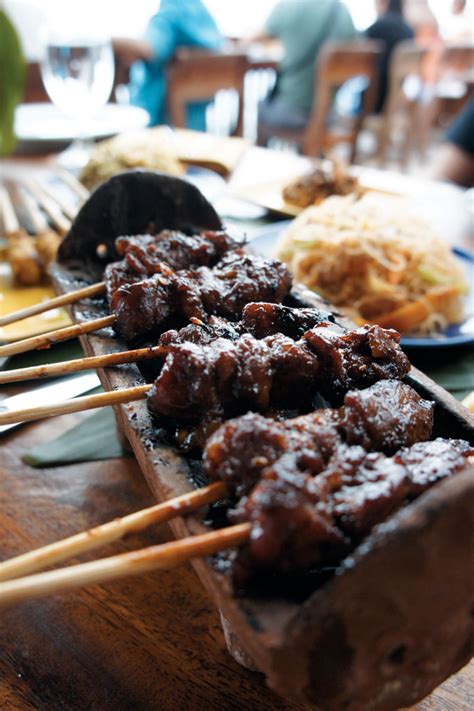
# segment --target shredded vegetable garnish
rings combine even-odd
[[[405,332],[434,333],[448,324],[461,321],[463,317],[463,297],[468,289],[463,269],[445,242],[440,239],[424,221],[410,214],[408,205],[402,199],[366,193],[362,198],[331,196],[319,205],[306,209],[290,226],[282,237],[278,246],[278,256],[289,265],[296,279],[323,296],[358,321],[382,322]],[[409,310],[403,308],[413,304]]]

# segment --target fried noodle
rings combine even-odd
[[[408,321],[406,331],[427,334],[431,334],[463,319],[463,297],[468,290],[464,272],[446,243],[442,241],[424,221],[410,214],[406,203],[402,199],[372,194],[367,194],[358,200],[353,196],[332,196],[317,206],[307,208],[290,226],[283,235],[278,246],[278,257],[290,267],[296,279],[326,298],[357,321],[383,321],[386,316],[410,304],[422,300],[423,310],[417,309],[418,320]]]

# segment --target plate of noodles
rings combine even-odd
[[[374,323],[401,331],[403,345],[415,347],[451,346],[474,342],[474,256],[461,249],[451,249],[424,220],[411,212],[409,204],[399,198],[366,194],[359,199],[353,196],[331,196],[318,205],[307,208],[295,220],[277,224],[260,232],[251,242],[258,251],[275,254],[290,267],[296,280],[330,301],[343,313],[358,323]]]

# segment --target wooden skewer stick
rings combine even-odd
[[[49,266],[52,262],[56,260],[57,252],[62,240],[62,238],[55,230],[51,229],[43,213],[36,202],[27,190],[21,189],[19,192],[23,206],[33,227],[35,235],[35,245],[41,267],[43,272],[43,276],[47,275]]]
[[[0,347],[0,357],[4,357],[26,352],[30,350],[47,348],[56,343],[71,339],[90,332],[97,331],[101,329],[112,325],[115,321],[114,314],[55,330],[43,335],[28,338],[9,344]]]
[[[149,383],[145,385],[114,391],[74,398],[61,403],[44,405],[28,408],[23,408],[2,413],[0,411],[0,425],[11,424],[36,420],[48,417],[56,416],[94,409],[106,406],[134,402],[145,398],[151,386]]]
[[[35,241],[21,226],[18,220],[9,194],[5,187],[0,186],[0,206],[2,213],[4,230],[7,241],[6,251],[7,259],[10,265],[14,281],[18,284],[24,286],[32,286],[40,283],[43,277],[43,270]]]
[[[8,580],[25,576],[43,569],[49,566],[123,538],[128,534],[142,530],[153,524],[160,524],[173,518],[187,514],[216,501],[223,498],[227,492],[227,486],[222,482],[217,482],[197,490],[104,524],[0,563],[0,581]]]
[[[20,194],[24,210],[25,209],[32,224],[35,234],[41,234],[50,231],[49,224],[30,193],[24,189],[21,189]]]
[[[24,183],[28,189],[43,208],[58,230],[61,235],[65,235],[69,230],[71,226],[71,221],[67,218],[64,215],[55,202],[46,195],[38,183],[33,180],[25,180]]]
[[[14,604],[24,600],[41,597],[88,585],[99,584],[107,581],[145,573],[155,570],[163,570],[172,568],[187,562],[193,558],[214,554],[222,550],[241,545],[248,540],[251,530],[251,523],[243,523],[212,532],[189,537],[174,542],[151,546],[147,548],[61,569],[16,579],[0,583],[0,605]]]
[[[64,199],[62,195],[56,193],[46,184],[43,181],[40,185],[42,191],[45,195],[56,203],[60,208],[66,217],[72,221],[74,220],[78,212],[78,208],[73,206]]]
[[[0,185],[0,211],[2,215],[3,225],[5,236],[10,237],[14,236],[22,232],[21,228],[8,193],[4,186]]]
[[[72,174],[65,170],[58,168],[55,172],[58,177],[67,185],[80,197],[81,201],[85,201],[90,197],[90,193]]]
[[[100,282],[68,293],[28,307],[11,313],[5,316],[0,318],[0,326],[4,326],[11,323],[54,309],[70,304],[75,303],[81,300],[102,294],[105,290],[105,282]]]
[[[101,368],[134,362],[139,360],[143,360],[156,358],[164,354],[164,347],[156,346],[96,356],[87,357],[66,361],[44,365],[8,370],[0,372],[0,385],[38,378],[55,377],[71,373],[80,372],[85,370]]]
[[[223,550],[244,544],[249,538],[251,531],[251,523],[243,523],[215,531],[185,538],[174,542],[157,545],[95,561],[12,580],[0,583],[0,605],[14,604],[29,599],[42,597],[93,584],[99,584],[112,580],[130,576],[144,574],[151,571],[169,569],[187,562],[196,557],[211,555]]]

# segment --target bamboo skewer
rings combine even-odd
[[[227,492],[227,488],[223,482],[217,482],[208,486],[112,521],[0,563],[0,581],[8,580],[25,576],[88,551],[94,550],[106,544],[122,539],[128,534],[143,530],[152,524],[160,524],[178,516],[187,514],[223,498]]]
[[[13,424],[41,419],[48,417],[56,416],[94,409],[110,405],[114,405],[134,402],[145,398],[151,386],[149,383],[145,385],[114,391],[74,398],[60,403],[38,406],[30,408],[23,408],[2,413],[0,411],[0,425]]]
[[[42,268],[38,252],[36,248],[35,241],[21,226],[15,213],[10,196],[6,188],[0,185],[0,206],[3,218],[4,233],[7,240],[6,255],[11,267],[12,274],[15,281],[23,286],[30,286],[38,284],[42,278]]]
[[[35,245],[41,265],[43,273],[43,277],[47,275],[49,266],[56,259],[58,248],[63,238],[55,230],[51,229],[48,223],[36,202],[28,191],[22,189],[20,194],[23,206],[33,226],[35,234]]]
[[[50,231],[49,225],[43,213],[39,209],[37,204],[30,193],[23,189],[21,192],[21,200],[34,229],[34,234],[42,234]]]
[[[41,597],[93,584],[99,584],[112,580],[130,576],[143,574],[155,570],[166,570],[185,563],[194,558],[213,554],[226,549],[244,544],[249,538],[251,531],[251,523],[243,523],[215,531],[190,537],[173,542],[148,547],[140,550],[122,554],[99,560],[56,570],[37,574],[0,583],[0,605],[12,604],[29,599]]]
[[[8,314],[0,319],[0,326],[4,326],[11,323],[22,320],[31,316],[74,303],[81,300],[102,294],[105,290],[105,282],[100,282],[68,293]]]
[[[66,218],[55,202],[49,196],[45,194],[40,185],[33,180],[25,180],[24,183],[28,189],[45,211],[48,216],[57,228],[60,234],[63,236],[68,232],[71,226],[71,221]]]
[[[44,365],[13,369],[0,372],[0,385],[37,378],[55,377],[71,373],[87,370],[107,367],[124,364],[141,360],[156,358],[163,354],[163,347],[156,346],[96,356],[87,357],[66,361]]]
[[[58,168],[55,172],[58,177],[74,192],[78,195],[81,201],[85,201],[90,197],[90,193],[72,174],[65,170]]]
[[[66,217],[72,221],[74,220],[78,212],[77,207],[73,206],[66,201],[61,195],[56,193],[46,184],[42,182],[40,185],[41,190],[47,197],[56,202],[59,207]]]
[[[13,237],[22,232],[9,195],[5,187],[0,184],[0,208],[2,215],[3,225],[5,236],[8,238]]]
[[[103,317],[58,329],[42,335],[28,338],[9,344],[0,347],[0,357],[4,357],[26,352],[30,350],[47,348],[56,343],[60,342],[113,325],[115,318],[114,314]]]

